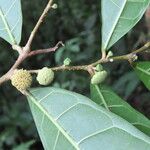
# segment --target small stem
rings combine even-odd
[[[89,68],[95,67],[97,64],[110,62],[111,58],[113,61],[120,60],[128,60],[130,62],[135,55],[136,54],[143,52],[150,48],[150,42],[147,42],[144,46],[128,54],[120,56],[117,56],[109,58],[102,58],[99,60],[91,64],[78,66],[62,66],[51,68],[51,69],[55,71],[70,70],[68,71],[74,70],[72,71],[77,70],[81,70],[88,71],[89,73]],[[0,85],[5,82],[9,80],[14,70],[17,69],[18,66],[28,57],[29,57],[29,51],[22,51],[17,60],[10,70],[4,75],[0,78]],[[38,73],[39,70],[30,70],[31,73]],[[30,53],[30,55],[35,55],[39,53],[40,54],[42,53],[41,49],[38,53]],[[56,48],[58,46],[59,42],[56,44]],[[50,51],[49,49],[48,51]],[[44,50],[43,52],[45,52]],[[47,50],[46,51],[47,53]]]
[[[106,57],[106,51],[104,50],[102,50],[102,59],[105,59]]]
[[[42,23],[48,12],[52,7],[52,4],[53,0],[49,0],[49,1],[47,5],[39,19],[32,32],[31,33],[26,45],[24,48],[25,50],[29,51],[31,49],[31,45],[34,38],[39,28]]]
[[[87,71],[87,69],[88,65],[83,65],[81,66],[63,66],[51,68],[53,71],[59,71],[64,70],[73,71],[77,70],[78,71],[83,70]]]
[[[5,82],[9,80],[10,79],[7,73],[1,77],[0,80],[0,85]]]
[[[87,71],[88,65],[84,65],[80,66],[62,66],[50,68],[51,69],[54,71],[62,71],[66,70],[67,71],[81,71],[82,70]],[[37,70],[29,70],[30,73],[39,73],[37,72],[41,69]]]
[[[147,42],[144,46],[132,52],[134,54],[136,54],[144,51],[150,48],[150,42]]]
[[[91,64],[90,65],[94,67],[95,66],[99,64],[105,63],[109,62],[109,59],[103,58],[105,59],[100,59],[97,61]]]
[[[88,71],[89,66],[90,68],[94,67],[99,64],[110,62],[111,58],[114,61],[122,60],[126,60],[130,62],[134,56],[136,54],[142,52],[146,50],[150,47],[150,42],[149,42],[142,47],[141,48],[134,51],[128,54],[119,56],[115,56],[110,58],[102,58],[95,62],[87,65],[73,66],[60,66],[52,68],[50,68],[54,71],[62,71],[66,70],[71,71],[75,71],[75,70],[79,71],[81,70]],[[38,73],[38,70],[30,70],[31,73]]]
[[[7,73],[0,78],[0,85],[5,82],[9,80],[11,77],[15,69],[17,69],[17,68],[27,57],[27,53],[25,52],[21,54],[20,54],[14,65],[13,65]]]
[[[131,57],[130,54],[126,54],[128,55],[115,56],[108,59],[113,59],[114,61],[121,60],[127,60]]]
[[[11,68],[10,71],[17,69],[20,64],[27,58],[27,52],[26,54],[25,52],[21,54],[18,58],[15,63]]]
[[[56,47],[46,49],[36,50],[32,51],[28,53],[28,57],[34,56],[35,55],[47,53],[51,52],[55,52],[59,47],[59,45],[65,46],[64,45],[61,40],[60,42],[59,42],[54,46]]]

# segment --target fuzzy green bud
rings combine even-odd
[[[104,69],[104,71],[102,71],[95,73],[95,76],[94,74],[91,80],[91,83],[94,84],[99,84],[103,82],[106,78],[107,77],[107,73]]]
[[[107,55],[108,58],[113,56],[113,52],[111,51],[109,51]]]
[[[36,78],[40,85],[47,85],[51,83],[53,81],[54,77],[54,72],[52,71],[53,70],[46,67],[45,67],[40,70],[39,71],[37,77],[38,78]]]
[[[51,6],[53,9],[57,9],[58,7],[59,6],[55,3]]]
[[[70,65],[71,61],[71,59],[70,58],[66,58],[63,63],[65,65],[63,66],[67,66]]]

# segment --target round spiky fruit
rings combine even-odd
[[[95,76],[94,74],[91,80],[91,83],[97,85],[95,84],[100,84],[101,83],[105,80],[107,76],[107,72],[105,71],[106,70],[102,71],[95,73]]]
[[[53,81],[54,77],[54,72],[52,71],[53,70],[46,67],[45,67],[40,70],[39,71],[37,77],[37,81],[38,81],[40,85],[47,85],[51,83]]]
[[[17,88],[19,91],[23,91],[27,89],[31,86],[32,82],[32,76],[31,75],[27,70],[19,69],[20,70],[15,70],[11,78],[11,82],[13,86]]]

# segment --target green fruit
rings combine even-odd
[[[106,78],[107,76],[107,72],[105,71],[101,71],[99,72],[98,72],[94,75],[93,76],[91,80],[91,83],[94,84],[99,84],[103,82]]]
[[[100,64],[99,63],[96,67],[96,71],[98,71],[98,72],[103,70],[103,66]]]
[[[54,72],[52,71],[53,70],[46,67],[42,68],[38,73],[37,78],[36,78],[40,85],[47,85],[51,83],[53,81],[54,77]]]
[[[31,75],[27,70],[19,69],[20,70],[15,70],[13,76],[12,74],[11,81],[12,85],[18,89],[20,91],[24,91],[28,89],[28,87],[29,89],[32,83],[32,76]]]

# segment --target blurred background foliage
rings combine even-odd
[[[37,56],[33,58],[33,57],[24,62],[21,67],[28,69],[38,69],[44,66],[55,66],[62,65],[65,58],[69,57],[72,61],[72,65],[84,64],[88,64],[95,61],[100,58],[100,30],[101,26],[100,21],[100,1],[98,0],[58,0],[58,10],[52,10],[47,17],[46,20],[40,29],[34,41],[32,49],[38,49],[52,47],[59,41],[63,41],[66,47],[62,47],[54,53]],[[26,99],[9,84],[11,83],[6,83],[0,87],[0,149],[5,150],[13,149],[14,150],[25,150],[29,149],[33,150],[35,149],[41,150],[43,149],[38,136]],[[139,80],[128,63],[126,62],[116,62],[103,65],[109,73],[106,83],[110,86],[123,98],[130,103],[133,107],[141,112],[145,115],[150,118],[150,93]],[[150,9],[148,9],[141,21],[125,36],[112,48],[114,55],[119,55],[127,53],[134,49],[143,45],[146,41],[150,39]],[[84,72],[57,72],[55,80],[52,86],[63,88],[81,93],[81,94],[89,96],[89,90],[90,78],[88,74]],[[47,0],[40,0],[24,1],[22,0],[22,6],[24,22],[23,27],[22,40],[21,45],[25,45],[26,42],[36,22],[47,2]],[[11,49],[10,45],[1,39],[0,42],[0,76],[6,72],[9,69],[16,59],[18,54]],[[150,60],[150,55],[146,53],[139,56],[139,60]],[[32,86],[39,86],[35,81]]]

